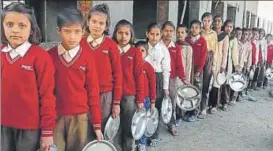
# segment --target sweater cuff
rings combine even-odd
[[[113,105],[120,105],[120,100],[113,100]]]
[[[93,124],[94,131],[95,130],[101,130],[101,124]]]
[[[41,136],[44,137],[52,137],[53,135],[53,130],[42,130],[41,132]]]

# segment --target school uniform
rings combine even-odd
[[[249,86],[253,89],[256,88],[257,84],[258,76],[260,71],[260,67],[258,66],[259,58],[259,50],[260,52],[259,46],[259,42],[256,40],[255,40],[251,42],[252,46],[252,66],[254,66],[254,72],[255,70],[253,80],[251,82],[251,86]]]
[[[264,37],[263,39],[259,40],[259,59],[260,71],[257,82],[257,86],[259,87],[263,86],[263,84],[265,76],[265,67],[266,69],[265,63],[267,59],[267,43]]]
[[[234,91],[233,92],[228,84],[228,79],[232,74],[234,72],[234,68],[239,65],[239,59],[238,42],[236,38],[234,37],[229,37],[229,47],[227,56],[227,60],[226,73],[227,81],[222,86],[221,98],[222,100],[222,105],[225,105],[230,102],[232,97],[233,97]]]
[[[10,151],[14,150],[19,151],[36,151],[39,147],[39,143],[40,137],[49,137],[53,136],[53,130],[55,126],[56,111],[55,110],[55,97],[53,93],[54,87],[54,66],[49,56],[45,50],[36,45],[32,45],[27,41],[15,49],[14,49],[9,45],[5,45],[1,47],[2,52],[1,57],[2,68],[1,69],[2,74],[1,81],[2,82],[1,97],[1,151]]]
[[[118,46],[115,42],[108,37],[104,36],[101,37],[97,39],[94,39],[90,34],[87,38],[83,38],[80,43],[81,47],[89,50],[93,53],[95,61],[98,76],[99,82],[100,92],[100,96],[102,115],[102,131],[104,131],[104,128],[106,123],[108,119],[111,114],[112,106],[114,104],[120,104],[120,102],[122,94],[122,73],[120,56]]]
[[[203,70],[203,86],[202,90],[201,107],[200,105],[201,112],[205,112],[207,108],[209,96],[209,89],[213,72],[212,74],[212,69],[215,68],[217,60],[216,62],[214,55],[218,51],[217,42],[217,34],[216,32],[212,30],[209,32],[208,33],[203,30],[201,32],[202,37],[203,36],[207,43],[207,50],[208,52],[205,65]]]
[[[118,48],[120,49],[121,61],[123,76],[123,86],[121,106],[121,121],[119,135],[121,136],[120,141],[120,150],[127,151],[133,151],[135,147],[135,141],[132,135],[131,129],[132,119],[134,114],[137,109],[137,104],[143,103],[144,101],[144,84],[143,65],[143,61],[141,51],[137,48],[133,47],[129,44],[122,48]]]
[[[200,35],[198,35],[194,37],[192,36],[190,37],[186,37],[185,41],[191,45],[193,52],[193,72],[192,78],[194,79],[193,81],[193,85],[195,85],[200,91],[200,93],[202,93],[203,77],[203,69],[205,65],[208,52],[207,49],[207,43],[205,39]],[[193,112],[189,112],[189,114],[192,114],[196,115],[197,113],[197,111],[191,111]],[[200,73],[199,77],[195,77],[195,73],[198,72]]]
[[[145,97],[144,102],[144,106],[147,112],[150,109],[151,105],[151,104],[155,104],[156,96],[156,75],[154,71],[154,69],[151,65],[151,64],[145,61],[144,62],[143,66],[144,82],[144,95]],[[143,145],[147,145],[147,138],[144,134],[139,141],[139,143]]]
[[[149,62],[153,67],[155,71],[156,75],[156,96],[157,96],[155,105],[159,112],[160,112],[162,101],[164,97],[164,90],[168,90],[169,88],[169,83],[171,67],[171,61],[169,52],[167,48],[163,43],[159,42],[154,46],[152,46],[149,42],[148,45],[148,54],[146,58],[145,57],[145,61]],[[158,139],[158,131],[159,127],[158,127],[155,133],[151,138],[154,139]]]
[[[82,150],[86,144],[90,141],[90,137],[91,132],[89,124],[88,113],[90,112],[91,119],[90,120],[95,131],[96,130],[101,130],[101,113],[99,95],[99,85],[94,59],[92,54],[90,51],[80,47],[79,45],[74,48],[70,50],[66,50],[61,44],[57,46],[52,48],[48,52],[55,66],[56,71],[55,78],[56,87],[55,85],[56,104],[57,114],[56,126],[54,132],[54,140],[58,150],[63,151],[69,151]]]
[[[212,68],[213,73],[213,82],[211,91],[209,95],[209,107],[215,108],[215,106],[216,108],[219,102],[220,104],[220,90],[221,86],[217,81],[217,76],[220,72],[220,69],[223,68],[225,69],[227,64],[227,56],[229,45],[229,40],[228,35],[224,32],[223,32],[218,35],[217,50],[219,50],[215,52],[213,56],[215,61],[216,61],[214,68]]]
[[[181,52],[182,58],[182,62],[184,69],[184,73],[186,77],[186,80],[187,78],[192,85],[193,82],[192,75],[193,57],[193,52],[192,48],[187,42],[183,41],[181,42],[177,41],[176,44],[177,44],[182,48]],[[176,117],[177,119],[181,119],[182,118],[184,113],[183,112],[179,107],[176,107]],[[179,88],[181,86],[185,84],[181,81],[178,77],[176,83]]]
[[[269,44],[267,44],[267,51],[266,56],[267,54],[266,61],[266,69],[271,68],[273,68],[273,44],[271,43]],[[264,83],[264,87],[268,86],[268,80],[265,76]]]
[[[167,47],[169,51],[170,55],[171,63],[171,69],[170,76],[169,87],[170,99],[172,100],[172,104],[173,112],[171,120],[168,125],[169,129],[173,128],[175,126],[176,116],[175,112],[176,108],[176,95],[177,87],[176,82],[177,78],[181,79],[182,80],[186,80],[184,69],[182,62],[182,60],[181,47],[177,44],[171,41]],[[163,43],[165,42],[161,41],[162,44],[165,44]]]

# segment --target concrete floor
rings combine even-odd
[[[273,97],[270,97],[268,92],[273,89],[272,85],[268,89],[252,92],[251,95],[258,97],[259,102],[252,102],[245,99],[241,102],[237,102],[236,106],[230,106],[227,111],[220,111],[214,115],[208,115],[208,119],[198,121],[191,123],[182,121],[184,122],[178,128],[179,132],[179,136],[174,137],[169,134],[165,125],[161,123],[161,133],[160,137],[161,139],[159,146],[155,148],[149,147],[147,151],[273,151]]]

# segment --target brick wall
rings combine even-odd
[[[157,16],[158,14],[157,18],[158,22],[162,25],[164,22],[168,20],[169,6],[169,1],[165,0],[159,0],[161,1],[157,1],[157,7],[158,11]]]

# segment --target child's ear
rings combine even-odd
[[[148,39],[148,32],[146,30],[145,34]]]
[[[61,32],[61,28],[57,27],[56,30],[58,35],[62,34],[59,32]]]

